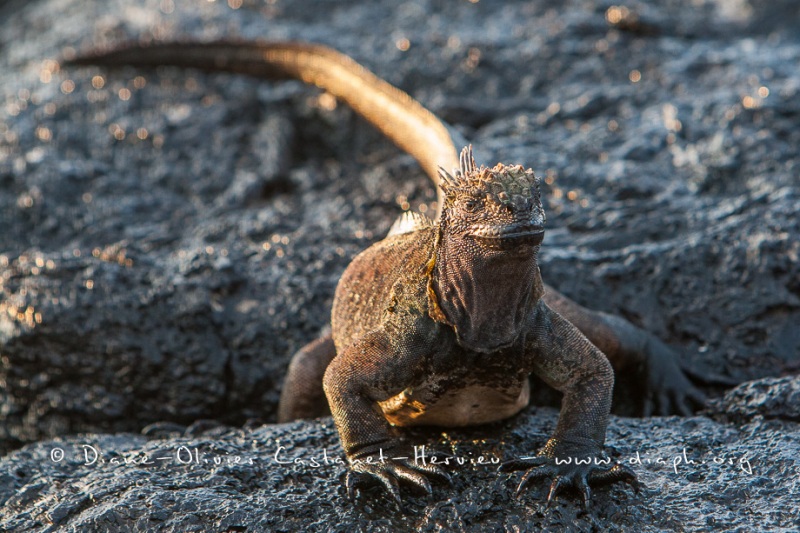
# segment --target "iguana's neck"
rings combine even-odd
[[[435,251],[435,262],[431,274],[430,283],[439,317],[433,317],[454,327],[459,342],[463,347],[480,352],[490,352],[514,343],[524,327],[526,318],[544,292],[536,258],[537,247],[527,246],[501,251],[485,249],[468,238],[448,236],[444,234],[440,238]]]

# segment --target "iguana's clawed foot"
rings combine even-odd
[[[580,493],[584,507],[588,510],[591,500],[591,492],[590,485],[601,485],[621,481],[631,484],[638,493],[639,485],[635,473],[627,466],[620,464],[595,464],[595,457],[587,457],[589,464],[576,464],[573,460],[568,464],[563,462],[557,464],[555,458],[544,455],[540,455],[532,458],[512,460],[501,465],[500,470],[506,472],[521,470],[526,470],[516,490],[516,496],[520,495],[536,481],[545,478],[552,478],[547,498],[548,508],[557,496],[566,489],[571,488]]]
[[[642,410],[642,416],[664,416],[674,414],[689,416],[704,407],[707,401],[706,395],[692,383],[677,363],[678,359],[677,354],[665,344],[654,337],[650,337],[645,345],[644,352],[646,356],[645,381],[645,395]]]
[[[400,507],[401,499],[399,481],[421,490],[428,496],[433,492],[428,477],[432,477],[451,485],[450,476],[440,467],[436,465],[418,463],[411,459],[376,459],[370,462],[363,460],[351,460],[351,469],[347,474],[345,483],[349,499],[355,499],[357,487],[366,481],[379,482]]]

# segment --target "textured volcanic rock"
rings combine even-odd
[[[725,393],[723,397],[712,401],[708,410],[708,414],[720,414],[728,419],[740,422],[750,420],[757,416],[769,419],[778,419],[800,421],[800,376],[795,375],[781,378],[766,378],[744,383]]]
[[[435,485],[432,498],[407,493],[402,511],[376,489],[363,490],[355,505],[349,501],[341,485],[345,467],[335,461],[343,455],[331,420],[240,429],[219,428],[200,435],[151,439],[131,434],[89,435],[32,444],[7,456],[0,464],[0,502],[4,503],[0,525],[8,530],[141,531],[426,531],[455,530],[478,531],[538,531],[544,528],[579,531],[796,530],[800,523],[797,514],[799,430],[796,423],[758,418],[737,426],[721,424],[704,417],[643,419],[615,418],[609,430],[607,448],[615,458],[633,464],[643,485],[639,493],[622,486],[594,489],[592,510],[586,512],[568,495],[546,509],[546,483],[515,499],[513,494],[521,475],[498,474],[492,461],[522,456],[544,443],[556,420],[556,412],[548,408],[532,408],[523,415],[506,423],[442,435],[415,432],[416,443],[447,450],[466,464],[452,467],[453,488]]]
[[[610,3],[574,2],[554,9],[549,2],[412,3],[323,1],[215,2],[41,0],[0,2],[0,449],[11,452],[0,462],[0,528],[16,529],[334,529],[530,528],[649,530],[798,528],[798,371],[800,364],[800,245],[798,155],[800,151],[800,20],[795,2],[661,0],[613,8]],[[386,232],[401,208],[430,208],[436,192],[417,166],[343,106],[331,109],[315,90],[293,83],[271,85],[241,77],[164,69],[154,71],[82,69],[59,70],[53,61],[63,53],[143,37],[295,38],[327,43],[359,60],[406,90],[462,131],[488,160],[529,164],[545,179],[549,226],[541,261],[544,278],[583,304],[627,317],[673,345],[693,370],[748,382],[721,397],[722,388],[706,388],[716,398],[703,418],[612,419],[607,442],[620,459],[660,457],[665,463],[634,465],[646,488],[637,496],[623,486],[597,490],[594,510],[587,514],[568,499],[545,512],[542,487],[515,501],[514,482],[482,465],[458,468],[454,492],[439,486],[433,500],[411,497],[406,514],[394,511],[380,494],[368,491],[356,507],[344,500],[338,477],[344,467],[278,466],[272,457],[279,442],[296,455],[341,454],[331,420],[262,427],[255,420],[273,421],[281,382],[290,355],[324,326],[338,277],[350,258]],[[467,432],[421,433],[419,439],[467,454],[506,457],[528,453],[543,443],[554,422],[553,411],[533,408],[514,421]],[[180,464],[175,455],[182,446],[206,455],[247,458],[247,464]],[[635,412],[636,379],[619,382],[617,412]],[[106,461],[86,465],[84,444],[103,451]],[[145,453],[173,458],[153,465],[132,464]]]

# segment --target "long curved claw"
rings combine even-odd
[[[588,511],[590,507],[591,501],[591,490],[587,478],[583,475],[578,482],[578,489],[581,495],[583,505],[584,509]]]
[[[546,502],[546,506],[549,508],[557,495],[563,488],[569,485],[569,482],[565,480],[565,478],[561,476],[556,476],[551,483]]]
[[[697,410],[701,409],[706,405],[707,397],[701,390],[696,388],[685,376],[674,376],[667,387],[666,382],[658,384],[650,383],[642,407],[642,416],[646,417],[653,416],[665,416],[676,414],[683,416],[690,416]]]
[[[543,465],[545,466],[535,467],[527,471],[523,476],[516,490],[515,495],[517,497],[534,481],[547,477],[551,477],[557,475],[557,470],[551,465]]]
[[[656,414],[660,415],[677,414],[681,416],[691,416],[696,410],[701,409],[707,404],[707,396],[697,388],[689,388],[680,391],[674,390],[664,391],[658,396],[659,400],[659,407]]]
[[[416,470],[423,472],[428,475],[436,478],[436,479],[445,483],[449,486],[452,486],[452,480],[449,474],[441,467],[437,465],[431,464],[424,465],[415,465]]]
[[[509,471],[527,468],[519,483],[515,495],[518,496],[537,479],[552,478],[546,502],[549,508],[554,500],[565,488],[573,488],[581,495],[583,507],[588,510],[591,502],[591,484],[604,484],[622,481],[632,485],[638,494],[639,486],[635,473],[628,466],[618,463],[612,466],[594,461],[568,462],[555,463],[557,455],[552,454],[551,450],[541,452],[537,457],[509,461],[500,466],[501,471]],[[589,453],[590,459],[595,454]],[[566,455],[562,449],[562,455]]]
[[[589,484],[585,475],[581,475],[576,481],[570,481],[564,477],[560,476],[556,476],[551,483],[546,502],[546,506],[548,509],[561,491],[571,485],[581,494],[583,508],[588,511],[591,500],[591,490]]]
[[[398,507],[402,505],[402,501],[401,499],[399,485],[395,476],[396,474],[391,476],[388,472],[381,470],[377,470],[371,473],[372,475],[377,478],[398,506]]]
[[[428,495],[432,494],[432,488],[430,482],[425,476],[418,472],[407,468],[396,467],[393,472],[396,477],[404,480],[410,484],[419,487]]]
[[[345,482],[348,496],[351,500],[355,499],[357,489],[367,478],[378,482],[386,491],[400,508],[402,503],[399,481],[423,492],[427,495],[432,495],[432,486],[427,476],[431,476],[451,484],[450,476],[439,465],[421,464],[405,459],[376,462],[356,462],[351,464],[351,469],[347,474]]]

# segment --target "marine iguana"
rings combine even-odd
[[[220,42],[169,42],[117,47],[67,59],[66,64],[118,66],[175,66],[245,74],[268,79],[297,79],[320,87],[347,103],[417,161],[438,186],[438,212],[433,221],[421,215],[404,215],[385,238],[356,257],[342,275],[334,299],[331,330],[296,353],[290,366],[279,405],[279,421],[319,416],[331,411],[350,465],[346,486],[352,497],[358,473],[378,480],[399,503],[398,480],[431,491],[427,476],[450,479],[440,467],[399,457],[403,445],[391,426],[431,425],[458,426],[481,424],[509,417],[528,405],[530,373],[565,394],[555,432],[535,458],[508,462],[503,470],[525,469],[518,492],[540,477],[552,477],[548,502],[567,486],[578,490],[588,505],[591,484],[620,481],[636,484],[636,474],[621,464],[566,464],[555,459],[601,457],[611,403],[615,370],[643,366],[648,384],[643,414],[691,413],[691,404],[703,405],[705,398],[683,375],[671,350],[658,339],[621,318],[586,309],[542,283],[537,260],[545,219],[535,175],[519,165],[477,166],[470,146],[459,153],[454,140],[460,136],[407,94],[384,81],[347,56],[324,46],[300,42]]]

